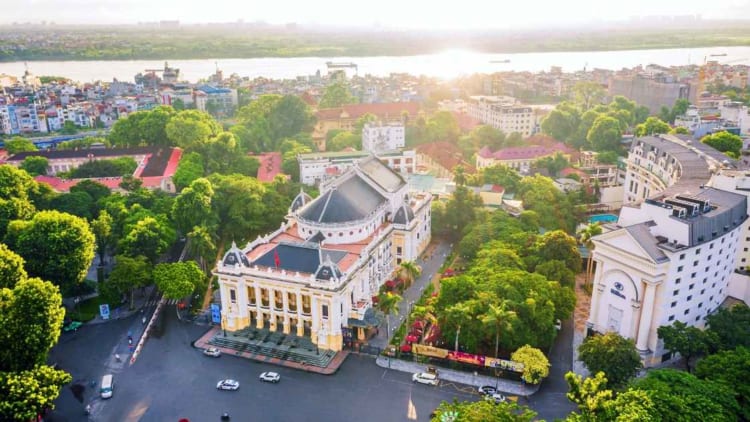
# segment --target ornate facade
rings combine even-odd
[[[339,177],[321,186],[321,195],[314,200],[302,191],[293,202],[286,220],[278,230],[247,244],[243,249],[234,244],[214,270],[219,280],[222,308],[222,328],[232,332],[250,326],[308,337],[321,349],[338,350],[353,337],[364,339],[366,327],[377,326],[372,299],[402,261],[414,261],[428,244],[431,236],[430,213],[431,195],[424,193],[410,194],[404,179],[373,156],[362,160]]]

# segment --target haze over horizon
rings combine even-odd
[[[750,16],[750,2],[739,0],[717,0],[709,3],[697,0],[668,0],[656,2],[652,0],[633,0],[626,2],[602,4],[600,0],[569,0],[564,2],[536,0],[506,4],[500,4],[485,0],[466,0],[455,6],[438,5],[424,0],[411,1],[383,0],[368,7],[353,7],[351,2],[334,0],[272,2],[223,0],[209,2],[193,0],[17,0],[12,7],[6,6],[0,18],[0,25],[18,22],[53,22],[57,24],[132,24],[165,20],[176,20],[183,24],[226,22],[265,22],[271,24],[284,24],[292,22],[300,24],[345,27],[349,26],[412,29],[462,29],[466,30],[543,28],[595,23],[621,22],[658,17],[699,17],[705,20],[723,20],[736,19]]]

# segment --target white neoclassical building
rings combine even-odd
[[[286,220],[279,229],[240,248],[234,244],[214,270],[220,284],[222,327],[229,331],[240,330],[252,324],[256,327],[309,337],[321,349],[338,350],[351,338],[363,339],[367,328],[377,324],[374,314],[372,299],[402,261],[414,261],[430,242],[431,194],[408,194],[408,186],[402,177],[373,156],[359,161],[339,177],[321,186],[321,195],[314,200],[302,191],[293,202]]]
[[[617,224],[606,228],[606,232],[594,238],[593,258],[596,266],[588,327],[595,332],[615,331],[625,337],[634,339],[647,367],[670,358],[657,334],[658,327],[681,321],[689,325],[703,327],[707,315],[713,312],[731,295],[744,301],[745,296],[734,292],[746,292],[750,278],[738,276],[734,269],[745,269],[737,262],[745,258],[750,234],[748,229],[747,196],[740,192],[744,184],[740,179],[720,176],[732,172],[736,162],[702,144],[695,144],[670,135],[636,138],[628,155],[624,203]]]

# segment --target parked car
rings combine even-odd
[[[413,374],[412,379],[413,382],[436,386],[440,383],[436,375],[424,372],[420,372],[422,373],[417,373]]]
[[[221,352],[218,348],[212,347],[208,347],[210,348],[204,349],[203,354],[207,356],[214,357],[219,357],[221,356]]]
[[[488,395],[492,395],[496,393],[497,389],[493,386],[489,386],[485,385],[486,386],[482,386],[478,387],[478,390],[479,394],[484,396]]]
[[[490,395],[489,394],[484,397],[486,401],[487,400],[490,401],[494,401],[495,405],[506,401],[506,397],[503,394],[499,393],[494,393]]]
[[[231,379],[224,379],[226,380],[222,380],[217,383],[216,388],[220,390],[237,390],[239,387],[239,382]]]
[[[560,331],[562,327],[562,324],[560,319],[556,319],[555,323],[555,327],[557,331]]]
[[[278,373],[272,372],[263,372],[259,377],[260,381],[276,383],[280,381],[280,376]]]
[[[67,325],[63,326],[63,331],[67,332],[72,331],[77,331],[78,328],[83,325],[83,323],[78,321],[72,321]]]

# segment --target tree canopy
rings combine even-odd
[[[701,142],[708,145],[721,152],[726,153],[733,158],[738,158],[742,147],[742,138],[726,131],[722,131],[704,136],[701,140]]]
[[[327,86],[319,102],[319,108],[330,108],[339,107],[346,104],[353,104],[357,102],[356,98],[352,96],[346,84],[342,82],[336,82]]]
[[[199,287],[203,280],[203,273],[194,261],[188,261],[182,262],[156,265],[153,271],[153,278],[156,285],[166,298],[171,299],[182,299],[189,295]]]
[[[71,287],[79,283],[83,280],[94,257],[95,239],[86,220],[72,215],[55,211],[43,211],[38,213],[30,220],[16,220],[10,223],[6,237],[6,244],[24,258],[29,275],[51,281],[62,288]]]
[[[603,372],[606,376],[611,386],[616,387],[622,386],[635,375],[642,365],[633,340],[624,338],[616,333],[610,332],[605,334],[591,336],[585,339],[579,348],[579,358],[586,366],[592,374]]]

